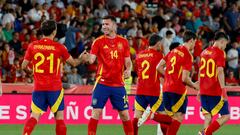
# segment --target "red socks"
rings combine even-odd
[[[97,126],[98,122],[98,120],[91,118],[88,124],[88,135],[96,135]]]
[[[208,127],[205,132],[206,135],[212,135],[212,133],[219,129],[220,125],[216,120],[212,122]]]
[[[37,123],[37,120],[35,118],[31,117],[30,120],[29,118],[24,127],[23,135],[31,135],[31,131],[32,132],[34,128]]]
[[[129,121],[122,121],[125,134],[126,135],[134,135],[133,126],[131,120],[127,120]]]
[[[56,120],[56,127],[55,132],[56,130],[56,135],[66,135],[67,130],[66,126],[64,122],[64,120]]]
[[[133,123],[134,135],[138,135],[138,118],[134,118],[133,121]]]
[[[160,122],[160,126],[162,131],[164,135],[166,135],[167,131],[169,127],[169,124],[161,123]]]
[[[175,120],[173,120],[169,127],[167,131],[167,134],[165,135],[176,135],[181,124],[179,121]]]
[[[154,117],[153,120],[160,123],[171,123],[172,122],[172,118],[170,116],[163,114],[158,113],[154,113]]]

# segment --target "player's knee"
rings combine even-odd
[[[119,115],[121,119],[121,120],[126,121],[130,119],[129,114],[127,113],[119,113]]]
[[[102,113],[102,110],[98,109],[93,109],[92,114],[92,118],[97,119],[97,121],[100,117]]]
[[[230,115],[228,114],[226,115],[222,115],[222,118],[225,120],[223,121],[228,121],[230,119]]]

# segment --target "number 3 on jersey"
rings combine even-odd
[[[37,53],[34,55],[34,59],[37,60],[40,58],[40,59],[35,65],[35,69],[33,70],[37,73],[42,73],[46,72],[44,70],[39,68],[39,66],[41,66],[45,61],[45,59],[49,61],[50,61],[49,69],[49,73],[53,73],[54,59],[54,55],[55,54],[51,53],[50,54],[47,58],[41,53]],[[60,59],[58,58],[57,68],[57,72],[58,72],[60,64]]]
[[[148,79],[149,77],[150,76],[145,73],[149,70],[150,66],[150,63],[146,60],[145,60],[141,63],[141,67],[144,68],[142,72],[142,79]]]
[[[176,63],[176,56],[174,56],[170,59],[171,65],[171,70],[168,71],[168,74],[170,74],[174,73],[174,67]]]

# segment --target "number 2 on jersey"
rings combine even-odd
[[[142,79],[148,79],[149,77],[150,76],[145,73],[149,70],[150,66],[150,63],[146,60],[145,60],[141,63],[141,67],[145,69],[142,71]]]
[[[176,63],[176,56],[174,56],[170,59],[171,65],[171,70],[167,72],[169,73],[167,74],[171,74],[174,73],[174,67]]]
[[[39,68],[39,66],[41,66],[45,61],[45,57],[42,53],[37,53],[34,55],[34,59],[37,60],[38,60],[39,56],[40,58],[40,60],[36,63],[35,68],[35,72],[38,73],[44,73],[44,70]],[[49,73],[53,73],[54,59],[54,55],[55,54],[51,53],[50,54],[46,59],[47,60],[51,61],[50,62],[49,69]],[[60,59],[58,59],[58,61],[57,70],[58,70],[60,63]]]

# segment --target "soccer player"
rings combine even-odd
[[[26,123],[23,131],[23,135],[30,135],[42,114],[47,111],[48,105],[54,114],[56,121],[56,135],[66,135],[67,130],[64,121],[63,113],[64,109],[64,91],[62,87],[61,76],[60,77],[61,64],[63,60],[69,63],[74,66],[76,66],[81,63],[82,59],[88,55],[80,55],[79,59],[73,59],[69,54],[65,46],[53,41],[57,31],[56,25],[55,21],[50,20],[42,23],[41,26],[41,30],[44,35],[42,39],[32,42],[29,46],[26,52],[22,65],[22,69],[28,70],[27,66],[30,62],[33,64],[34,84],[34,90],[32,94],[31,113],[31,117]]]
[[[225,123],[229,120],[230,116],[229,117],[228,103],[225,88],[224,74],[225,60],[225,56],[226,56],[224,51],[228,42],[228,37],[225,33],[221,32],[217,32],[215,35],[214,40],[215,40],[213,46],[211,46],[206,49],[201,53],[200,60],[200,69],[199,73],[200,83],[200,96],[202,108],[202,112],[205,118],[204,125],[204,131],[198,133],[201,135],[211,135],[217,130]],[[218,113],[222,116],[216,120],[215,119],[212,123],[212,117]]]
[[[96,133],[98,121],[104,107],[109,98],[113,107],[113,108],[117,110],[122,121],[125,134],[128,135],[133,135],[133,130],[132,123],[130,119],[128,108],[128,98],[126,94],[126,91],[124,87],[124,78],[129,78],[131,74],[132,63],[130,57],[130,51],[127,39],[124,38],[116,34],[117,25],[116,20],[114,16],[106,16],[103,18],[102,29],[104,35],[100,36],[93,42],[91,50],[87,60],[91,65],[97,58],[98,62],[97,76],[96,82],[92,96],[92,105],[93,109],[91,118],[88,125],[88,135],[95,135]]]
[[[157,112],[164,111],[164,109],[161,103],[162,103],[162,98],[160,94],[160,74],[157,72],[156,67],[159,62],[163,57],[163,55],[161,51],[162,44],[161,43],[162,38],[155,34],[150,37],[149,42],[149,48],[141,52],[137,55],[136,62],[137,72],[138,76],[137,89],[135,100],[135,106],[134,104],[135,109],[134,116],[133,125],[134,131],[134,135],[138,135],[138,119],[142,117],[143,113],[149,104],[152,112]]]
[[[164,75],[163,98],[164,108],[165,106],[165,111],[168,115],[172,117],[172,119],[169,124],[169,126],[167,130],[167,135],[176,135],[179,128],[186,112],[187,102],[187,95],[186,97],[187,92],[186,85],[187,85],[193,88],[198,89],[198,83],[194,83],[191,81],[190,74],[192,67],[193,58],[190,52],[191,51],[193,50],[196,40],[196,35],[190,31],[186,31],[183,38],[184,42],[183,45],[176,48],[169,52],[160,62],[157,67],[157,70],[163,75]],[[166,69],[164,70],[165,66],[166,64]]]

